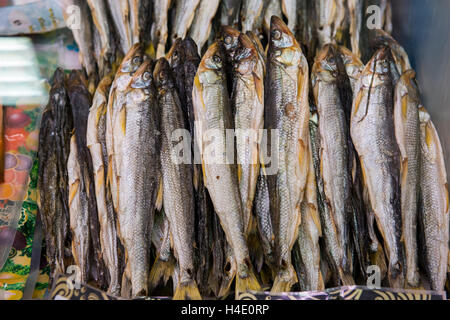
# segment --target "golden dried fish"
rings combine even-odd
[[[115,0],[107,0],[108,5],[111,16],[115,26],[116,31],[118,35],[121,48],[122,52],[124,55],[129,51],[133,44],[133,38],[132,29],[130,23],[130,6],[128,0],[123,0],[119,1]]]
[[[311,154],[310,163],[310,167],[308,172],[307,187],[305,194],[305,196],[300,208],[301,212],[301,223],[299,227],[299,234],[297,242],[298,242],[301,259],[304,269],[304,277],[299,276],[300,280],[303,285],[302,290],[307,291],[316,291],[323,290],[325,287],[321,271],[321,253],[319,245],[319,239],[322,235],[322,231],[321,226],[317,202],[317,188],[313,160]]]
[[[94,172],[95,184],[95,191],[97,202],[97,208],[100,225],[100,242],[104,260],[109,273],[110,280],[108,293],[118,296],[120,294],[119,271],[118,267],[119,265],[116,225],[115,216],[110,192],[106,187],[106,181],[108,162],[106,146],[106,115],[107,99],[110,87],[113,79],[111,74],[103,78],[100,82],[94,96],[92,105],[89,112],[86,142],[91,154]]]
[[[158,135],[159,125],[159,115],[152,75],[152,63],[147,60],[136,70],[129,88],[121,111],[125,114],[119,119],[120,126],[114,128],[114,136],[123,135],[123,141],[119,155],[121,161],[119,186],[120,190],[119,197],[119,209],[117,213],[120,239],[126,250],[126,267],[122,287],[122,291],[128,286],[123,283],[131,280],[132,296],[146,296],[148,292],[149,250],[153,225],[154,210],[160,178],[160,172],[159,155],[160,151]]]
[[[196,131],[196,136],[202,157],[202,163],[205,182],[228,241],[232,249],[237,267],[236,286],[236,293],[252,290],[259,290],[260,286],[253,270],[250,259],[243,226],[241,201],[239,195],[239,188],[236,167],[233,160],[227,159],[226,131],[233,128],[227,88],[226,77],[224,70],[224,56],[220,51],[219,43],[215,43],[205,53],[198,69],[194,82],[193,97],[195,117],[197,122]],[[215,136],[212,142],[211,135]],[[212,149],[216,151],[211,153]]]
[[[291,251],[298,234],[298,228],[301,218],[300,207],[306,187],[307,175],[309,167],[309,131],[308,127],[309,117],[309,103],[308,99],[309,85],[309,77],[308,64],[295,37],[280,18],[273,16],[271,20],[271,35],[269,43],[267,69],[265,88],[265,125],[268,130],[268,150],[275,155],[275,163],[271,163],[272,170],[277,168],[276,174],[268,175],[268,182],[275,234],[275,242],[277,253],[277,265],[279,269],[272,288],[272,292],[282,292],[289,291],[292,285],[297,282],[297,276],[291,262]],[[278,144],[272,145],[272,135],[278,132]]]
[[[153,46],[156,51],[156,58],[159,58],[165,55],[165,50],[168,34],[168,19],[169,9],[171,5],[171,0],[154,0],[153,5],[153,23],[151,29],[151,39]]]
[[[317,57],[312,72],[312,81],[314,95],[319,117],[319,129],[321,150],[320,161],[320,173],[323,179],[324,191],[324,201],[329,217],[324,217],[324,231],[325,241],[337,271],[339,280],[342,285],[349,285],[354,284],[352,277],[349,224],[352,211],[352,168],[353,158],[350,153],[350,130],[346,114],[346,110],[351,108],[346,103],[340,83],[339,74],[346,71],[340,70],[339,59],[337,48],[332,45],[325,45]]]
[[[110,188],[115,211],[117,212],[119,208],[119,188],[120,166],[120,159],[121,145],[123,141],[123,135],[115,134],[113,130],[117,127],[120,128],[120,114],[124,115],[123,109],[126,99],[127,89],[132,80],[132,75],[139,67],[144,59],[141,46],[139,44],[135,44],[126,55],[121,64],[116,74],[109,93],[107,110],[106,139],[106,143],[108,155],[108,177],[107,182]]]
[[[201,0],[196,12],[195,18],[193,22],[189,31],[189,35],[194,41],[197,44],[199,53],[200,54],[202,49],[204,45],[207,41],[211,31],[212,25],[212,21],[218,9],[220,0]]]
[[[86,191],[86,186],[82,177],[78,156],[76,140],[74,134],[71,139],[70,152],[68,162],[69,191],[70,227],[72,234],[72,253],[76,264],[80,269],[80,281],[83,283],[87,283],[89,272],[90,234],[88,201]]]
[[[423,244],[425,270],[430,282],[431,290],[444,291],[448,261],[449,245],[449,200],[447,176],[446,172],[442,147],[435,127],[428,113],[422,105],[419,109],[421,140],[421,196],[422,206],[419,219],[419,224],[421,227],[420,238]]]
[[[405,247],[406,263],[406,280],[408,285],[416,288],[419,284],[418,257],[416,224],[418,215],[418,203],[420,188],[420,132],[419,109],[421,103],[418,88],[415,82],[415,71],[409,70],[402,75],[395,90],[394,118],[396,139],[399,146],[402,160],[401,169],[401,190],[402,226],[403,230],[402,235]]]
[[[344,47],[340,46],[339,49],[346,71],[348,77],[349,77],[351,87],[353,93],[356,93],[358,89],[356,86],[363,70],[364,66],[359,58],[348,49]]]
[[[240,193],[243,209],[244,232],[249,235],[251,224],[253,203],[256,187],[257,178],[259,173],[259,143],[261,139],[261,132],[264,126],[264,61],[260,60],[258,53],[252,42],[244,33],[239,36],[239,44],[234,57],[234,73],[236,76],[236,82],[234,86],[232,97],[233,110],[235,110],[234,125],[236,137],[237,166]]]
[[[175,17],[171,34],[172,44],[178,38],[184,39],[192,23],[197,8],[201,0],[175,0],[176,6]]]
[[[366,66],[362,74],[358,85],[359,90],[354,97],[351,124],[351,136],[360,159],[364,182],[368,192],[371,209],[383,238],[389,262],[388,272],[389,284],[393,287],[403,287],[403,255],[401,241],[402,224],[401,217],[400,168],[400,152],[395,137],[393,115],[393,84],[390,70],[391,62],[390,51],[386,48],[379,49]]]
[[[196,271],[194,267],[194,228],[194,194],[192,180],[192,168],[190,163],[181,162],[180,159],[175,159],[178,146],[172,142],[175,130],[185,130],[185,121],[169,64],[166,59],[162,58],[155,65],[154,76],[158,97],[158,103],[161,110],[161,126],[162,134],[161,157],[161,166],[163,181],[163,202],[165,213],[169,221],[174,247],[174,254],[178,261],[179,271],[177,285],[174,295],[174,300],[183,299],[201,299],[195,279]],[[192,145],[186,145],[190,149]]]

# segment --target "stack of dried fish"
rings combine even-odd
[[[273,292],[296,290],[319,290],[332,286],[366,284],[369,265],[379,266],[383,285],[398,288],[429,288],[442,291],[446,280],[449,246],[449,210],[447,180],[442,150],[436,130],[423,104],[406,51],[389,34],[392,29],[390,0],[300,0],[232,1],[226,0],[128,1],[88,1],[91,12],[84,27],[74,32],[89,83],[76,71],[67,80],[60,70],[55,73],[50,102],[43,119],[40,142],[40,207],[46,230],[47,254],[54,273],[63,271],[70,261],[70,250],[85,282],[92,281],[112,294],[128,297],[144,296],[170,289],[168,279],[172,279],[174,299],[197,299],[210,296],[219,297],[269,286]],[[89,31],[91,16],[95,27]],[[95,93],[92,103],[88,89]]]

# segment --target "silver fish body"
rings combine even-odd
[[[415,74],[411,69],[403,74],[398,83],[395,90],[395,94],[394,117],[396,140],[399,146],[402,160],[401,169],[401,191],[402,225],[403,229],[402,234],[405,246],[406,264],[406,280],[408,284],[413,287],[418,287],[420,278],[418,270],[417,231],[416,224],[418,216],[418,206],[420,193],[421,159],[419,108],[421,104],[418,88],[415,82]]]
[[[272,291],[277,292],[289,291],[292,285],[298,281],[291,263],[291,251],[298,234],[298,227],[301,219],[300,207],[306,188],[307,175],[309,168],[309,132],[308,128],[309,114],[309,103],[308,98],[309,84],[309,74],[307,61],[293,35],[281,19],[273,16],[271,20],[271,37],[268,51],[265,89],[265,127],[269,130],[268,147],[271,153],[275,155],[276,168],[271,164],[272,169],[278,169],[268,177],[268,182],[273,218],[277,256],[278,273]],[[273,133],[278,133],[278,143],[272,146]]]
[[[365,68],[358,84],[359,90],[354,97],[351,122],[351,136],[360,159],[365,185],[367,189],[371,208],[379,228],[382,234],[389,262],[388,272],[389,282],[392,287],[403,287],[402,275],[403,255],[401,241],[401,232],[402,228],[401,215],[400,170],[400,151],[395,139],[393,112],[393,87],[390,70],[390,55],[385,47],[376,52]]]
[[[123,107],[126,115],[121,121],[123,140],[119,156],[122,164],[119,185],[120,190],[119,197],[119,210],[117,211],[120,239],[126,251],[126,258],[127,264],[124,277],[131,282],[132,296],[148,296],[149,251],[155,206],[160,177],[159,153],[160,151],[158,135],[159,127],[159,115],[153,83],[151,65],[150,61],[145,61],[134,75]]]
[[[420,238],[423,239],[425,269],[431,285],[431,289],[440,291],[444,289],[448,264],[449,242],[449,202],[448,185],[446,172],[442,148],[436,129],[433,124],[428,113],[422,106],[419,110],[421,140],[421,188],[422,208],[419,219],[419,225],[421,225],[421,230]]]

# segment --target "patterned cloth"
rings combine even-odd
[[[26,198],[23,203],[20,217],[15,239],[8,258],[0,273],[0,295],[3,295],[3,298],[9,300],[18,300],[22,298],[25,287],[30,271],[30,267],[33,243],[37,213],[36,192],[38,173],[38,161],[35,160],[29,176],[28,190]],[[44,259],[41,263],[39,274],[37,280],[33,298],[42,298],[48,286],[49,274],[49,268]]]

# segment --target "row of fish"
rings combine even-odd
[[[40,207],[46,229],[47,255],[54,274],[73,262],[80,267],[83,282],[92,281],[116,296],[146,296],[172,279],[175,299],[227,296],[236,278],[236,292],[258,290],[267,285],[275,292],[295,290],[316,290],[338,285],[365,284],[368,265],[378,265],[385,285],[393,287],[428,287],[441,291],[445,284],[448,261],[448,196],[445,166],[439,138],[427,112],[421,103],[419,90],[406,53],[386,32],[379,30],[370,33],[370,44],[361,46],[372,57],[366,65],[361,62],[358,50],[351,44],[354,53],[342,46],[338,28],[318,42],[317,50],[299,34],[295,35],[280,17],[271,16],[267,31],[268,43],[265,51],[256,27],[245,30],[246,19],[239,18],[236,10],[227,10],[242,27],[242,31],[223,25],[201,59],[199,48],[191,38],[177,38],[164,58],[152,61],[152,52],[139,42],[131,46],[118,68],[112,63],[109,72],[101,77],[91,103],[88,83],[80,72],[74,72],[66,79],[59,69],[54,75],[50,101],[43,118],[40,142]],[[351,11],[339,17],[339,7],[329,1],[334,11],[328,27],[337,28],[337,20],[352,21]],[[236,137],[235,158],[227,159],[229,129],[233,129]],[[177,144],[188,141],[191,148],[181,150],[181,156],[190,160],[186,163],[174,162],[174,155],[180,155]],[[190,133],[173,140],[173,133],[184,128]],[[385,29],[389,29],[389,5],[385,4]],[[216,134],[214,144],[207,137],[213,130]],[[295,32],[301,23],[292,23]],[[232,9],[241,8],[224,1]],[[208,152],[212,143],[215,153]]]
[[[221,0],[126,0],[122,1],[110,0],[61,0],[65,21],[73,32],[75,40],[80,48],[80,60],[87,73],[89,84],[88,88],[92,94],[99,80],[117,66],[133,44],[141,43],[147,52],[153,59],[163,57],[167,51],[175,42],[177,38],[191,37],[196,43],[200,54],[204,52],[213,42],[222,25],[229,25],[244,32],[253,31],[265,45],[270,35],[270,18],[274,15],[283,17],[302,45],[308,60],[312,61],[317,49],[328,43],[332,42],[350,47],[356,55],[366,61],[370,58],[368,39],[369,30],[362,26],[369,24],[377,28],[381,28],[390,33],[392,29],[392,10],[390,0]]]

